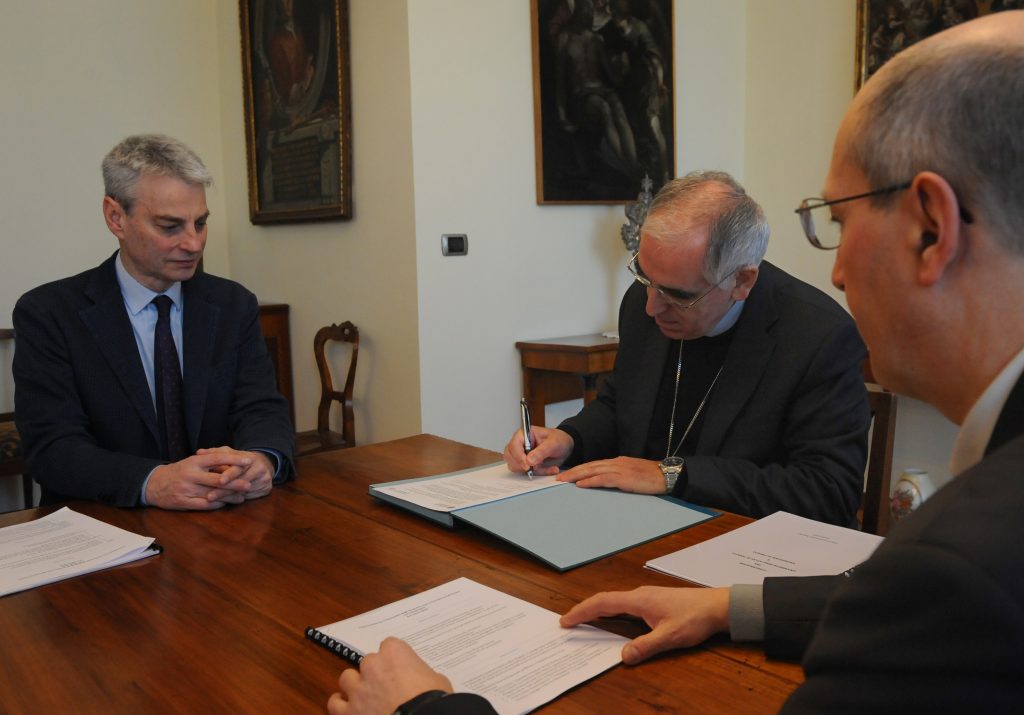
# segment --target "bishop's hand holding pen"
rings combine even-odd
[[[572,438],[564,431],[530,425],[529,414],[523,399],[520,404],[520,410],[522,427],[516,431],[504,449],[503,457],[509,469],[513,472],[544,476],[559,474],[559,467],[571,454],[574,446]]]

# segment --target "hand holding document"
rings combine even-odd
[[[760,584],[768,576],[810,576],[839,574],[865,561],[882,541],[883,537],[816,521],[784,512],[776,513],[712,539],[647,562],[647,568],[702,585],[716,587],[737,584]]]
[[[141,536],[78,513],[66,507],[45,517],[26,523],[0,528],[0,596],[9,594],[83,574],[116,566],[153,555],[160,551],[153,538]]]
[[[306,631],[309,638],[357,664],[365,654],[378,650],[381,642],[390,635],[406,641],[429,666],[448,677],[457,691],[475,693],[487,698],[499,714],[527,713],[621,662],[620,653],[628,639],[585,624],[569,629],[560,628],[558,614],[465,578],[461,578],[355,617]]]

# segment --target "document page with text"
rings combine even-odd
[[[698,544],[647,562],[647,568],[702,585],[715,587],[739,584],[761,584],[767,576],[810,576],[839,574],[865,561],[882,541],[883,537],[820,522],[785,512],[777,512],[744,526]]]
[[[319,633],[354,649],[360,656],[377,650],[381,641],[392,635],[408,642],[431,667],[450,678],[456,691],[476,693],[488,699],[499,713],[512,715],[531,711],[581,683],[620,663],[620,651],[628,639],[588,625],[567,629],[560,627],[558,614],[465,578],[461,578],[374,610],[318,629]]]
[[[154,539],[132,533],[64,507],[49,515],[26,523],[0,528],[0,596],[12,593],[86,573],[111,567],[153,555],[159,551],[153,545]]]
[[[381,485],[373,485],[372,490],[431,510],[447,512],[560,485],[555,476],[536,477],[531,480],[528,476],[511,472],[503,462],[496,464],[432,478],[404,481]]]

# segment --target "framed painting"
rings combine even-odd
[[[1003,10],[1024,8],[1024,0],[858,0],[857,17],[856,78],[857,89],[889,59],[901,50],[933,34],[976,17]]]
[[[646,176],[653,182],[654,192],[675,175],[673,27],[673,0],[531,0],[537,202],[541,204],[578,203],[623,203],[634,200]]]
[[[352,191],[349,45],[347,0],[240,0],[240,14],[250,216],[253,224],[312,220],[352,218]]]

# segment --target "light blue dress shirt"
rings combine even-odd
[[[137,281],[124,266],[119,251],[115,264],[116,275],[133,331],[136,343],[148,383],[151,398],[156,410],[154,347],[155,329],[158,317],[157,307],[151,302],[159,295],[167,295],[173,302],[170,313],[171,330],[177,353],[183,379],[185,379],[185,372],[182,331],[183,319],[183,298],[181,282],[176,282],[162,294],[154,292]],[[281,470],[282,456],[273,449],[260,449],[272,457],[275,464],[275,483]],[[151,471],[142,485],[139,502],[144,505],[146,489],[153,472]]]

